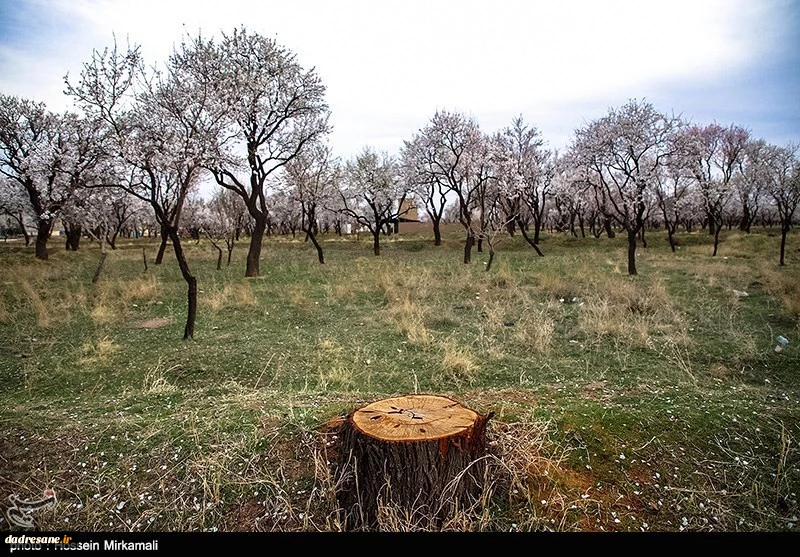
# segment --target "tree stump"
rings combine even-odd
[[[401,529],[436,529],[457,512],[472,507],[480,498],[486,467],[485,427],[492,414],[484,416],[447,397],[422,394],[412,394],[378,401],[352,412],[344,422],[341,429],[337,471],[337,500],[343,516],[342,524],[346,530]]]

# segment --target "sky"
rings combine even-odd
[[[185,35],[219,36],[240,26],[269,37],[295,52],[302,67],[315,68],[327,90],[333,128],[330,141],[334,154],[346,160],[367,146],[394,154],[441,109],[471,115],[488,134],[501,129],[519,115],[540,130],[549,147],[565,150],[575,130],[633,99],[647,100],[662,112],[679,115],[694,123],[737,124],[750,130],[753,136],[781,145],[800,138],[800,0],[493,0],[489,1],[457,0],[0,0],[0,92],[46,103],[54,111],[68,110],[73,102],[63,93],[65,74],[75,80],[93,51],[128,42],[139,45],[147,62],[160,65]]]

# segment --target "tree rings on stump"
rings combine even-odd
[[[337,499],[343,515],[343,526],[349,530],[407,528],[413,524],[419,529],[438,528],[458,511],[470,509],[479,499],[486,468],[484,456],[486,452],[485,427],[492,414],[484,416],[447,397],[424,394],[412,394],[378,401],[352,412],[342,425],[337,472]]]

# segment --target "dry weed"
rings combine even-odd
[[[119,350],[119,346],[111,339],[105,337],[95,342],[87,342],[80,348],[83,355],[76,363],[80,366],[84,367],[103,366],[108,364],[115,353]]]

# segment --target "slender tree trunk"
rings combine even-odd
[[[751,216],[749,208],[747,205],[743,205],[743,212],[742,217],[739,224],[739,230],[749,233],[750,229]]]
[[[434,245],[437,246],[441,246],[442,240],[441,238],[440,219],[433,219]]]
[[[260,256],[263,238],[266,230],[266,216],[263,215],[254,219],[252,235],[246,261],[246,266],[245,277],[255,277],[260,276]]]
[[[612,239],[615,238],[616,233],[615,233],[611,224],[611,219],[608,217],[604,217],[603,222],[603,226],[608,238]]]
[[[475,240],[472,231],[468,229],[467,236],[465,241],[464,254],[464,258],[463,260],[464,264],[469,264],[471,261],[471,250]]]
[[[146,250],[143,246],[142,251],[142,253],[144,269],[145,273],[148,269],[148,267],[146,255]]]
[[[628,231],[628,271],[629,275],[637,275],[635,256],[637,240],[638,231],[634,229]]]
[[[785,266],[785,249],[787,234],[789,230],[789,226],[788,223],[783,223],[781,230],[780,255],[780,266]]]
[[[65,247],[67,251],[78,251],[82,230],[81,225],[70,224],[65,224],[66,238]]]
[[[221,266],[223,255],[223,253],[222,248],[215,244],[211,244],[218,250],[218,255],[216,267],[216,270],[221,270]]]
[[[95,283],[98,281],[104,266],[107,256],[107,252],[102,248],[98,265],[93,276],[91,281],[93,285]],[[102,240],[101,245],[102,247]]]
[[[318,259],[320,264],[325,264],[323,250],[311,228],[306,230],[307,239],[310,239],[317,251]]]
[[[719,239],[720,233],[723,223],[719,222],[713,229],[714,241],[713,248],[713,252],[712,256],[716,256],[718,252]]]
[[[107,256],[107,251],[105,246],[104,237],[107,236],[107,233],[103,233],[103,231],[99,231],[95,234],[89,230],[90,237],[96,238],[99,242],[100,248],[100,258],[96,269],[91,281],[93,285],[98,281],[102,272]]]
[[[235,241],[231,237],[230,239],[226,239],[227,255],[227,262],[226,266],[230,266],[231,263],[232,253],[233,250],[235,245]]]
[[[191,273],[183,251],[179,235],[176,228],[171,228],[168,232],[168,236],[172,241],[176,257],[182,275],[188,286],[187,293],[187,320],[184,332],[184,340],[193,338],[197,307],[197,283],[196,279]]]
[[[373,232],[373,249],[375,257],[380,255],[380,250],[379,239],[381,231],[381,228],[376,226]]]
[[[26,247],[30,246],[31,239],[29,234],[24,224],[24,219],[22,213],[20,213],[18,221],[19,223],[21,232],[23,235]]]
[[[223,252],[220,246],[208,232],[204,230],[205,235],[209,240],[212,245],[218,252],[218,256],[216,266],[216,270],[221,270],[221,265],[223,256]]]
[[[35,246],[35,258],[42,260],[48,260],[47,244],[52,230],[53,220],[39,220]]]
[[[494,259],[495,253],[493,247],[490,242],[489,247],[489,258],[486,267],[485,271],[489,271],[492,265]]]
[[[667,227],[668,239],[671,249],[671,250],[674,254],[676,251],[676,247],[674,239],[674,235],[675,229],[667,223]]]
[[[642,226],[640,231],[640,235],[643,247],[646,248],[647,248],[647,243],[645,237],[645,226]]]
[[[161,231],[161,243],[155,260],[155,264],[158,265],[162,264],[164,255],[169,238],[167,228],[162,226]]]
[[[516,224],[514,220],[508,220],[510,221],[506,223],[506,230],[510,237],[514,237],[514,236],[516,232]]]
[[[526,241],[536,252],[542,258],[544,255],[534,240],[529,237],[524,226],[520,223],[518,223],[519,229],[523,237]]]

